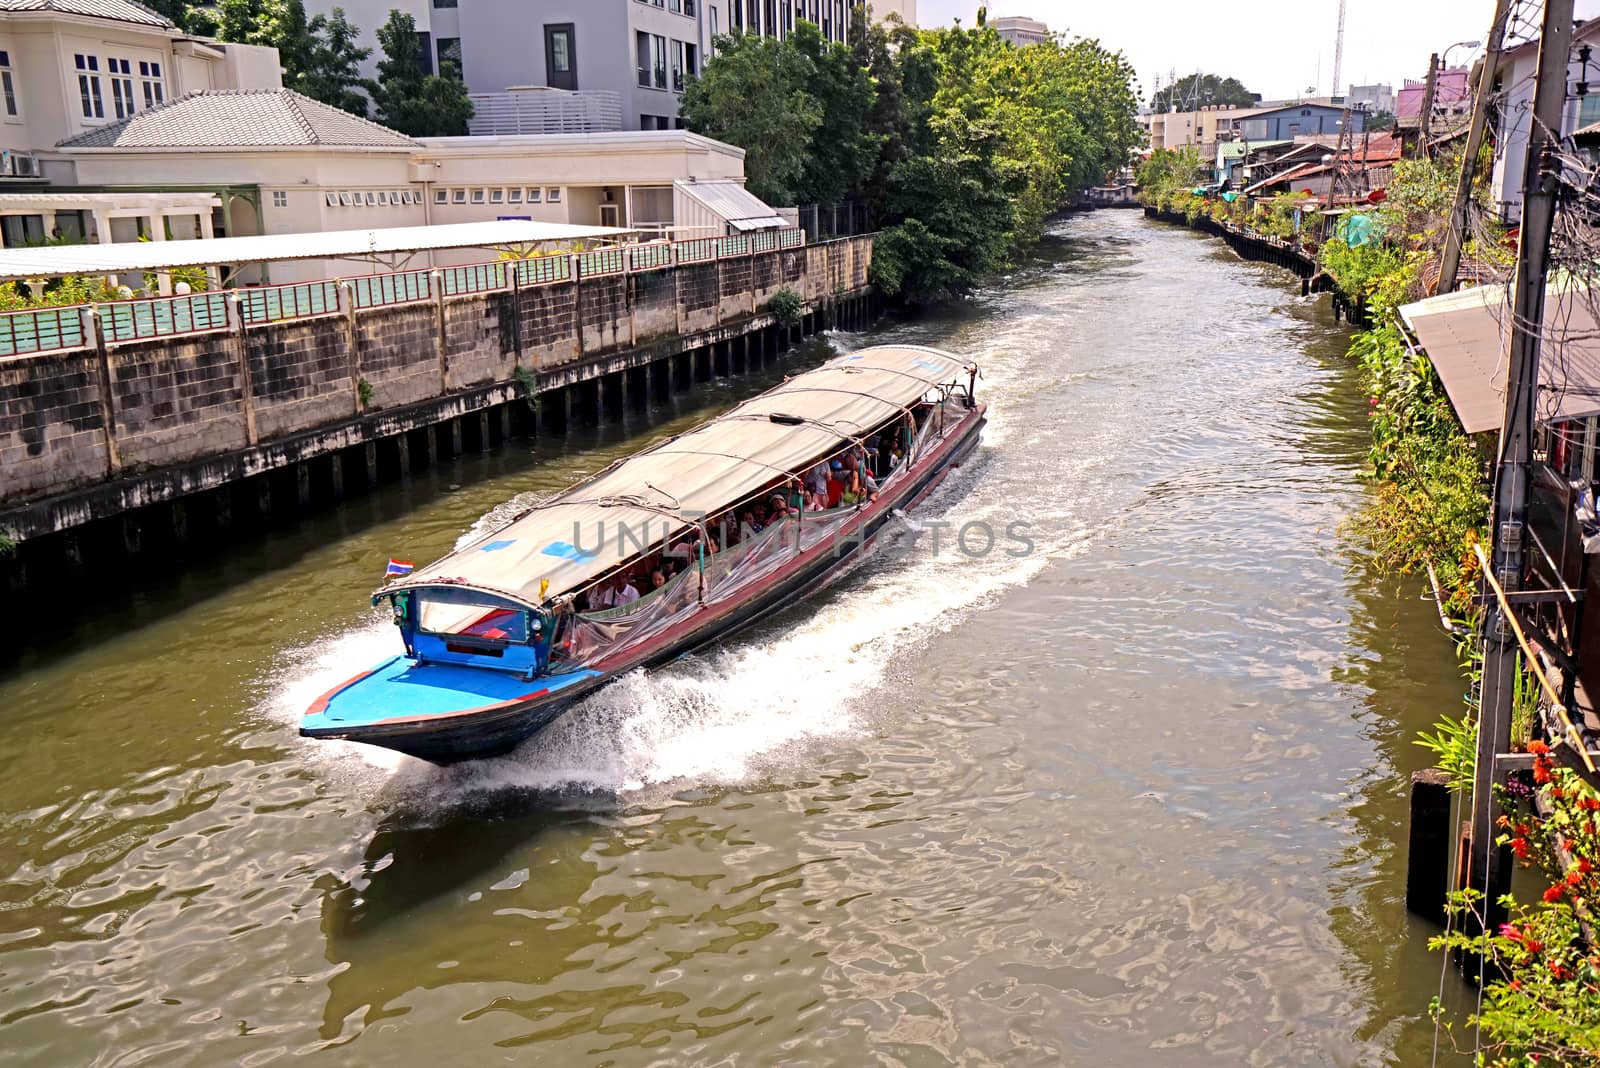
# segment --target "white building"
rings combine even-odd
[[[1365,104],[1370,112],[1385,112],[1392,115],[1396,113],[1396,99],[1392,86],[1384,82],[1366,85],[1350,84],[1345,100],[1352,105]]]
[[[270,91],[198,92],[64,141],[57,150],[86,188],[120,187],[217,198],[210,231],[220,236],[299,233],[524,218],[536,221],[629,227],[681,238],[717,236],[740,228],[731,216],[709,221],[685,185],[744,197],[744,150],[686,131],[621,132],[563,135],[413,139],[285,89]],[[271,279],[247,272],[246,281],[293,281],[350,272],[354,265],[305,261],[274,266]],[[475,253],[441,254],[436,266],[469,261]]]
[[[222,43],[181,33],[166,17],[129,0],[0,0],[0,151],[0,185],[41,185],[45,180],[71,181],[71,170],[59,171],[52,148],[58,141],[90,131],[196,90],[280,88],[281,73],[276,49]]]
[[[1018,47],[1048,41],[1051,35],[1047,25],[1043,21],[1021,16],[1007,16],[988,20],[987,25],[993,28],[1001,38]]]
[[[717,35],[735,30],[786,36],[800,18],[816,22],[828,40],[845,40],[849,8],[848,0],[535,0],[474,0],[459,6],[457,0],[307,0],[308,14],[326,13],[338,6],[361,32],[361,44],[373,50],[364,72],[373,78],[382,55],[374,35],[394,8],[414,16],[425,54],[435,67],[444,59],[456,61],[478,112],[470,131],[491,134],[616,129],[659,130],[681,128],[678,104],[687,78],[699,73]],[[890,7],[908,7],[914,16],[914,0],[891,0]],[[558,97],[537,91],[562,90]]]

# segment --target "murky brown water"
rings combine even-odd
[[[1298,299],[1285,276],[1233,260],[1218,244],[1122,212],[1066,221],[1035,262],[957,315],[886,327],[869,338],[937,344],[982,359],[992,422],[982,453],[916,519],[1027,524],[1033,554],[968,556],[945,533],[942,548],[884,555],[815,602],[716,653],[618,684],[513,757],[447,772],[296,738],[295,718],[307,699],[383,654],[395,639],[364,602],[390,554],[429,559],[515,493],[555,487],[758,386],[713,385],[638,426],[458,462],[230,555],[44,642],[0,682],[0,1055],[13,1064],[422,1064],[1427,1064],[1433,1031],[1422,1016],[1440,969],[1403,907],[1404,778],[1425,756],[1408,739],[1460,697],[1450,649],[1417,592],[1352,569],[1338,524],[1358,502],[1365,405],[1326,309]]]

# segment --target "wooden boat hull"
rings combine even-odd
[[[985,419],[981,404],[948,432],[914,478],[884,493],[834,537],[797,555],[795,560],[727,604],[711,604],[688,621],[691,625],[640,643],[587,669],[525,681],[503,672],[455,665],[415,664],[399,656],[330,690],[309,708],[299,732],[305,737],[355,741],[387,748],[439,765],[503,755],[544,729],[573,705],[628,671],[656,666],[715,643],[738,630],[803,600],[849,567],[866,550],[897,511],[917,505],[976,447]],[[406,706],[421,698],[445,707],[420,714]],[[389,709],[407,708],[407,712],[388,716]],[[493,699],[473,704],[473,695]]]

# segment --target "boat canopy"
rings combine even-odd
[[[534,607],[581,588],[662,539],[681,532],[860,437],[913,406],[935,387],[951,384],[976,366],[934,349],[915,346],[881,346],[846,354],[741,404],[719,418],[618,463],[439,560],[378,591],[382,595],[428,586],[459,585],[494,593]]]

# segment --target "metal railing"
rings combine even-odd
[[[107,342],[120,342],[226,328],[228,324],[227,297],[224,293],[207,292],[164,298],[110,302],[97,305],[103,334]]]
[[[0,315],[0,357],[79,347],[85,343],[82,306],[68,306],[17,311]]]
[[[240,325],[249,326],[341,313],[349,306],[358,310],[508,289],[514,279],[519,286],[553,285],[580,278],[648,271],[805,245],[806,236],[799,228],[742,235],[612,246],[579,253],[562,253],[428,270],[415,270],[270,286],[0,313],[0,358],[81,347],[94,343],[84,324],[86,312],[99,314],[105,341],[116,343],[229,328],[228,301],[238,301]]]
[[[252,287],[234,291],[237,295],[243,322],[250,325],[335,313],[341,310],[337,280],[322,281],[265,287]]]
[[[570,91],[540,88],[468,95],[475,108],[469,122],[469,133],[474,136],[613,132],[622,130],[622,108],[619,93],[603,90]]]

